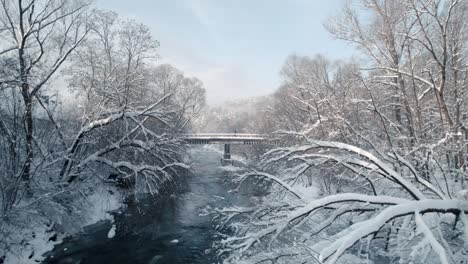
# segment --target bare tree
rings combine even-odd
[[[364,263],[368,260],[411,263],[457,263],[466,259],[467,253],[465,247],[467,218],[466,161],[466,140],[461,139],[465,129],[466,103],[466,1],[363,0],[352,1],[339,16],[332,18],[326,26],[335,37],[354,44],[364,55],[362,64],[345,66],[331,63],[320,57],[311,58],[295,56],[289,57],[282,71],[284,83],[277,91],[272,109],[269,113],[277,128],[285,130],[283,143],[290,145],[269,151],[259,166],[246,167],[239,175],[240,188],[247,182],[267,186],[267,196],[255,201],[252,207],[219,208],[216,212],[235,233],[235,237],[228,237],[221,242],[220,254],[227,254],[227,263]]]
[[[385,154],[377,149],[373,149],[374,154],[358,147],[338,142],[314,140],[306,138],[307,144],[296,147],[279,148],[271,151],[265,157],[265,165],[274,167],[285,161],[296,165],[289,168],[285,177],[249,169],[239,176],[242,183],[252,177],[273,182],[272,194],[261,204],[253,208],[226,208],[217,212],[227,221],[233,221],[237,236],[222,240],[223,250],[234,251],[228,260],[234,262],[244,259],[258,260],[264,257],[263,241],[270,240],[268,256],[289,255],[296,261],[304,261],[312,257],[327,263],[337,263],[347,250],[373,258],[372,248],[386,247],[388,251],[399,252],[398,258],[407,261],[414,261],[420,248],[427,246],[431,247],[441,263],[451,263],[464,258],[463,242],[447,243],[454,233],[466,236],[464,229],[459,225],[460,221],[466,226],[468,207],[466,200],[453,198],[458,188],[451,189],[446,185],[438,185],[445,177],[436,177],[431,180],[434,184],[424,179],[408,160],[401,156],[393,153]],[[312,198],[297,186],[307,170],[316,166],[336,167],[342,168],[336,171],[342,177],[354,181],[348,192],[338,193],[322,197]],[[283,243],[292,239],[294,237],[295,248],[284,247]],[[424,252],[421,257],[426,258],[430,252]],[[441,217],[440,214],[449,214],[451,217]],[[353,221],[348,226],[345,221]],[[329,237],[324,242],[322,236]]]
[[[98,11],[94,14],[89,36],[82,48],[78,49],[70,70],[72,87],[82,95],[82,114],[79,132],[70,140],[66,140],[65,158],[60,171],[60,179],[70,183],[81,177],[86,177],[86,169],[95,164],[103,164],[113,173],[117,173],[121,179],[131,185],[136,185],[151,193],[157,193],[163,184],[177,174],[178,169],[188,168],[180,162],[182,147],[177,139],[166,133],[176,128],[181,111],[171,98],[177,97],[177,89],[166,91],[165,87],[159,87],[154,81],[151,62],[156,56],[157,42],[153,40],[147,27],[132,21],[122,21],[114,13]],[[89,145],[90,140],[94,145]]]
[[[35,0],[27,1],[15,1],[1,0],[0,19],[1,34],[3,40],[0,55],[14,60],[16,65],[14,75],[1,80],[1,83],[7,83],[12,84],[20,90],[22,96],[25,125],[25,146],[26,157],[18,172],[25,181],[30,181],[32,175],[34,155],[34,120],[33,115],[35,98],[40,95],[41,90],[67,59],[71,53],[83,40],[89,30],[86,26],[86,11],[89,4],[85,1],[50,0],[39,1]]]

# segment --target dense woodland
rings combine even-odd
[[[282,84],[273,94],[213,107],[205,107],[205,90],[201,80],[186,76],[174,66],[158,63],[158,42],[146,26],[133,20],[121,18],[115,13],[94,9],[89,1],[43,0],[0,1],[0,260],[34,247],[29,232],[31,221],[44,228],[43,233],[62,229],[64,234],[77,231],[80,227],[69,223],[93,213],[82,206],[108,186],[124,186],[125,192],[158,194],[163,186],[174,183],[189,170],[184,144],[178,136],[188,132],[216,132],[261,133],[276,139],[277,145],[255,148],[255,154],[238,166],[235,181],[239,186],[257,184],[266,191],[264,196],[254,198],[251,207],[233,207],[213,209],[222,239],[213,245],[224,263],[468,263],[468,50],[468,1],[461,0],[352,0],[324,24],[331,35],[357,50],[359,55],[348,60],[333,61],[321,55],[289,55],[281,70]]]
[[[175,136],[189,129],[191,120],[205,104],[205,90],[200,80],[184,76],[182,72],[170,65],[156,65],[158,44],[147,27],[135,21],[120,18],[116,13],[92,9],[90,2],[60,0],[34,1],[1,1],[0,16],[0,86],[0,172],[0,202],[1,208],[0,237],[0,259],[4,259],[5,251],[14,250],[19,254],[30,246],[30,232],[23,233],[19,230],[27,229],[31,222],[46,226],[51,230],[55,224],[65,223],[83,215],[83,204],[87,204],[87,197],[103,192],[98,186],[113,184],[126,186],[135,191],[157,194],[167,181],[171,181],[188,168],[183,162],[183,147]],[[80,225],[65,225],[64,229],[79,229]]]
[[[283,83],[273,95],[259,99],[257,117],[242,128],[246,131],[261,131],[275,134],[284,141],[262,157],[261,166],[244,168],[238,179],[241,184],[266,184],[270,194],[260,199],[255,206],[225,208],[217,211],[229,227],[221,226],[228,235],[221,243],[220,253],[228,256],[226,263],[466,263],[468,256],[466,245],[468,220],[466,216],[467,203],[468,105],[467,46],[468,6],[466,1],[409,0],[395,1],[361,0],[345,6],[340,13],[325,22],[325,26],[332,35],[360,51],[360,56],[350,61],[332,61],[320,55],[310,56],[292,55],[288,57],[281,71]]]

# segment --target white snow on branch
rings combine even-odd
[[[438,242],[434,235],[424,221],[421,216],[419,212],[415,212],[415,221],[420,231],[424,234],[425,238],[439,257],[440,260],[442,264],[449,264],[449,263],[445,250],[442,245]]]
[[[304,201],[305,200],[302,194],[293,189],[291,186],[282,180],[275,176],[267,173],[261,172],[251,172],[253,173],[248,173],[241,175],[242,179],[244,180],[249,177],[256,177],[261,176],[259,177],[264,177],[273,181],[277,183],[281,186],[285,188],[287,190],[292,194],[302,201]]]
[[[395,218],[418,212],[424,213],[427,212],[450,212],[454,213],[462,211],[468,211],[468,202],[464,202],[459,200],[439,200],[425,199],[427,200],[415,201],[410,201],[388,207],[382,211],[376,216],[368,220],[361,222],[362,223],[359,227],[340,238],[321,251],[320,257],[321,261],[327,261],[327,263],[336,263],[338,259],[345,251],[361,239],[378,231],[389,221]]]

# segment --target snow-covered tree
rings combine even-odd
[[[230,252],[228,263],[275,261],[282,263],[296,262],[301,263],[348,263],[350,257],[357,258],[350,262],[358,263],[359,257],[378,262],[379,258],[402,263],[458,263],[468,257],[465,247],[468,206],[466,191],[449,179],[442,170],[433,170],[429,179],[423,177],[406,158],[394,151],[382,152],[369,143],[369,151],[345,143],[310,139],[305,137],[305,145],[274,149],[265,155],[264,168],[272,168],[277,172],[279,163],[288,164],[279,175],[249,169],[239,175],[241,185],[253,178],[271,182],[269,194],[253,207],[245,208],[224,208],[218,212],[235,232],[235,236],[222,240],[222,253]],[[317,188],[319,177],[333,177],[335,185],[340,181],[345,183],[328,194]],[[306,188],[306,177],[309,170],[314,170],[315,184]],[[300,137],[304,135],[294,133]]]
[[[156,66],[158,43],[145,25],[132,20],[120,19],[116,13],[87,9],[89,4],[83,1],[49,0],[0,1],[0,168],[0,238],[0,263],[13,248],[18,255],[28,246],[32,228],[41,227],[40,231],[55,232],[69,222],[84,219],[80,224],[68,228],[77,231],[86,221],[86,210],[94,206],[93,202],[86,202],[96,196],[122,198],[116,190],[120,187],[136,192],[158,194],[162,187],[172,186],[176,178],[187,172],[185,146],[177,136],[189,128],[193,117],[204,107],[205,90],[199,79],[186,77],[176,69],[170,66],[180,77],[181,83],[169,91],[158,80],[166,80],[159,70],[165,66]],[[28,226],[32,220],[35,226]]]
[[[260,164],[248,166],[239,175],[240,188],[246,184],[258,184],[267,190],[265,197],[255,198],[251,207],[235,207],[216,210],[225,223],[227,237],[220,244],[220,254],[226,256],[226,263],[429,263],[462,263],[468,259],[465,245],[467,239],[466,156],[468,148],[466,137],[467,94],[466,41],[466,1],[361,0],[352,2],[326,25],[333,35],[354,45],[362,52],[359,62],[343,63],[331,63],[322,57],[290,56],[282,70],[283,83],[276,93],[269,114],[269,119],[274,121],[272,128],[285,146],[269,151]]]
[[[0,4],[0,36],[2,40],[0,44],[0,61],[5,64],[0,76],[0,81],[2,96],[1,110],[8,113],[8,117],[2,120],[3,132],[1,138],[10,144],[7,159],[8,167],[2,180],[2,207],[4,211],[9,209],[18,201],[17,197],[22,191],[23,185],[29,185],[36,173],[38,164],[42,158],[34,158],[41,146],[36,137],[35,111],[42,103],[45,88],[70,55],[85,38],[89,30],[86,23],[87,15],[88,1],[45,0],[15,1],[3,0]]]

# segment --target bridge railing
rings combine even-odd
[[[193,134],[185,134],[181,135],[183,138],[196,139],[221,138],[230,138],[249,139],[264,139],[268,138],[268,136],[263,134],[259,134],[239,133],[197,133]]]

